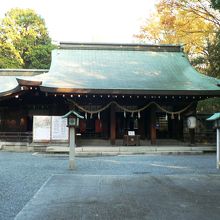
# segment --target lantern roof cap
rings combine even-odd
[[[71,115],[73,115],[77,117],[77,118],[84,119],[84,116],[80,115],[77,111],[72,110],[70,111],[63,116],[61,117],[63,118],[67,118]]]
[[[214,113],[213,115],[206,119],[206,120],[211,121],[212,121],[220,119],[220,112],[216,112],[218,113]]]

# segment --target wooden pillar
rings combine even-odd
[[[145,120],[146,122],[145,112],[143,112],[140,119],[138,121],[139,127],[139,131],[141,139],[146,139],[145,130]]]
[[[151,143],[152,145],[156,145],[156,137],[157,139],[156,134],[156,107],[154,106],[151,107],[150,116],[150,131]]]
[[[110,141],[111,145],[115,145],[116,133],[116,119],[115,108],[115,104],[112,104],[110,110]]]

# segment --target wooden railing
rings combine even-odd
[[[0,132],[0,141],[11,142],[26,142],[30,143],[32,142],[33,134],[32,132]]]

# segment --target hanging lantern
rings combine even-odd
[[[192,129],[196,128],[196,117],[195,116],[191,116],[187,118],[187,125],[189,129]]]

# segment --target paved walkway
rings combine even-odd
[[[194,200],[194,206],[197,206],[196,200],[202,202],[203,198],[207,206],[198,206],[202,209],[209,209],[209,205],[213,206],[214,197],[219,199],[220,189],[220,180],[219,182],[220,171],[216,169],[216,158],[215,154],[188,155],[142,155],[95,157],[77,157],[76,160],[77,169],[73,171],[68,170],[68,155],[17,153],[6,152],[0,151],[0,220],[13,220],[15,217],[31,199],[38,195],[38,191],[46,181],[52,181],[53,175],[57,176],[69,177],[80,176],[85,177],[94,176],[100,176],[100,181],[104,181],[101,176],[105,179],[112,178],[119,178],[119,184],[113,185],[121,188],[120,184],[125,180],[120,178],[124,176],[141,182],[143,181],[146,186],[145,190],[149,190],[152,186],[152,195],[158,195],[161,191],[166,194],[166,190],[173,198],[172,190],[175,182],[179,178],[178,185],[182,190],[182,194],[176,191],[179,196],[177,202],[181,202],[185,204],[184,192],[191,192]],[[156,209],[160,209],[160,198],[162,202],[164,200],[158,196],[158,200],[153,200],[152,201],[150,207],[155,206]],[[214,206],[213,214],[218,211],[217,206],[220,202],[218,200]],[[57,193],[62,187],[62,180],[59,185],[55,187]],[[157,178],[160,187],[155,189]],[[127,179],[125,184],[129,184],[130,179]],[[153,199],[148,196],[149,202]],[[40,209],[35,209],[36,212],[40,212]],[[84,183],[89,182],[86,178]],[[67,180],[63,177],[63,182]],[[108,183],[103,182],[103,186]],[[142,192],[146,194],[151,192]],[[179,185],[182,180],[182,185]],[[58,199],[55,198],[54,202]],[[132,188],[134,185],[130,185]],[[193,188],[189,188],[193,185]]]
[[[220,189],[219,191],[220,176],[213,176],[211,177],[207,175],[191,176],[177,175],[179,176],[153,176],[149,175],[137,176],[109,176],[73,175],[53,175],[38,192],[34,197],[17,216],[14,220],[34,220],[45,219],[49,220],[62,219],[87,219],[91,220],[100,219],[110,220],[129,219],[137,220],[142,219],[154,220],[167,219],[178,219],[203,220],[207,219],[217,220],[220,216]]]

